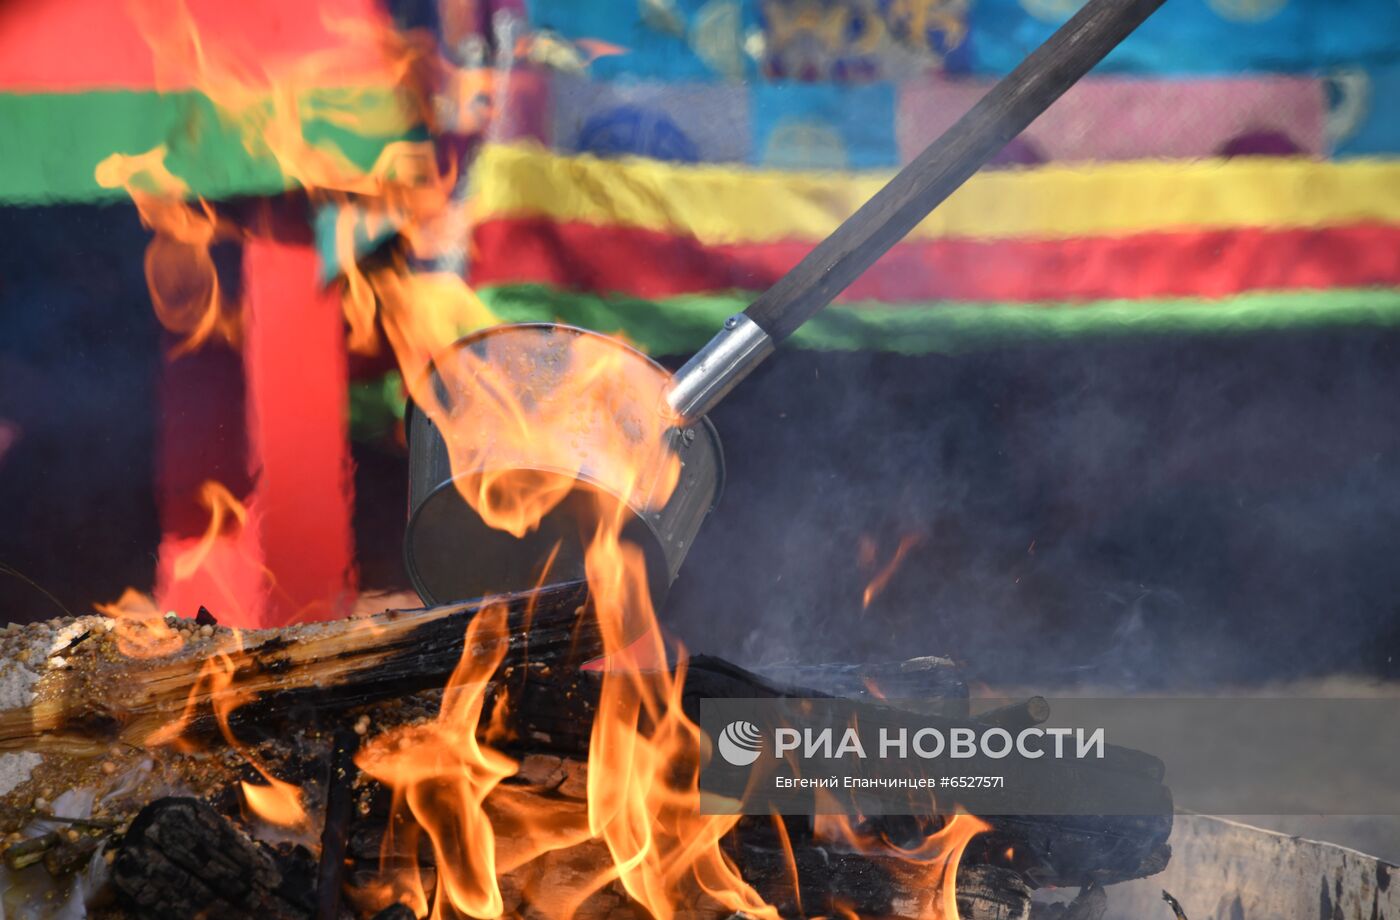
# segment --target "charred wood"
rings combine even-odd
[[[273,920],[303,920],[310,915],[312,887],[307,876],[280,864],[269,849],[249,838],[206,804],[193,798],[172,798],[155,801],[138,815],[116,852],[111,879],[125,905],[137,915],[162,920],[184,920],[196,916],[225,920],[256,916]]]
[[[316,885],[316,920],[339,920],[346,864],[345,857],[354,806],[353,786],[359,772],[353,760],[359,745],[359,735],[349,730],[342,730],[335,733],[332,745],[321,846]]]
[[[107,756],[115,742],[139,752],[156,729],[183,719],[182,737],[206,737],[214,749],[224,743],[213,727],[213,708],[225,693],[240,701],[232,720],[245,728],[317,722],[302,716],[339,715],[346,709],[374,705],[375,719],[392,710],[412,719],[433,716],[435,693],[463,656],[487,651],[463,648],[466,624],[483,605],[470,604],[416,611],[391,611],[372,618],[243,635],[241,645],[212,642],[170,657],[148,660],[96,655],[106,642],[100,628],[72,654],[80,666],[49,673],[33,707],[0,713],[0,749]],[[552,789],[552,794],[583,800],[581,772],[603,675],[578,666],[602,651],[588,624],[586,591],[579,584],[497,599],[508,609],[509,647],[491,693],[508,696],[509,749],[519,756],[552,752],[556,775],[546,783],[530,776],[542,758],[527,756],[520,780]],[[1166,863],[1170,816],[1144,818],[1011,816],[989,818],[993,830],[974,839],[965,863],[1010,871],[1034,885],[1104,884],[1154,873]],[[822,697],[827,694],[803,686],[776,682],[715,658],[698,655],[687,663],[682,705],[693,718],[704,698]],[[793,846],[804,854],[820,853],[824,872],[850,867],[849,885],[860,891],[858,878],[887,878],[865,892],[869,912],[889,912],[876,895],[912,889],[897,861],[859,854],[837,854],[820,841],[797,834]],[[779,851],[772,842],[750,836],[735,853],[736,865],[753,864],[760,892],[776,899],[791,891],[769,865]],[[1130,751],[1107,765],[1118,782],[1157,784],[1161,763]],[[369,856],[355,841],[364,834],[362,814],[340,831],[333,820],[327,827],[328,855],[344,835],[354,874],[370,869]],[[59,852],[56,843],[30,854],[10,848],[9,859],[50,860],[58,867],[79,861],[83,854]],[[190,892],[204,891],[217,905],[228,898],[186,868]],[[814,874],[803,903],[821,904],[833,893]],[[168,864],[175,875],[182,864],[148,846],[152,873]],[[228,813],[234,813],[215,788],[201,784],[196,787]],[[126,881],[139,894],[140,879],[128,855]],[[205,679],[213,665],[227,667],[225,683]],[[324,758],[326,735],[314,733],[313,748]],[[325,760],[320,759],[312,776],[296,778],[317,785]],[[315,892],[316,865],[310,866],[304,889]],[[146,837],[137,833],[121,846],[125,853]],[[321,868],[333,876],[338,861],[329,858]],[[873,714],[889,704],[866,699]],[[337,886],[328,882],[319,889],[329,897]],[[253,879],[256,859],[243,858]]]

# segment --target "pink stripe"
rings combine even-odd
[[[1153,158],[1179,159],[1219,156],[1243,136],[1268,134],[1285,136],[1300,155],[1326,156],[1326,102],[1321,82],[1307,77],[1279,77],[1179,80],[1157,79],[1092,78],[1081,81],[1039,119],[1019,138],[1049,161],[1108,161]],[[900,156],[907,161],[954,123],[991,87],[989,83],[932,78],[902,85],[896,122]]]

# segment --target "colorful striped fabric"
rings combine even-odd
[[[211,48],[252,57],[273,72],[343,48],[346,38],[336,29],[389,22],[377,0],[249,0],[235,4],[206,0],[152,0],[136,7],[108,0],[30,0],[0,6],[0,159],[0,203],[40,204],[50,202],[127,200],[123,188],[105,188],[94,178],[97,165],[113,153],[140,154],[164,144],[167,168],[196,194],[212,199],[281,192],[291,184],[268,152],[247,140],[196,86],[200,79],[192,66],[181,66],[180,46],[156,51],[151,43],[174,40],[173,36],[143,33],[143,29],[170,26],[183,11]],[[373,55],[364,55],[353,68],[338,67],[335,83],[303,85],[300,109],[309,115],[304,129],[308,142],[333,146],[362,168],[373,164],[387,142],[411,135],[411,122],[399,111],[388,76],[381,72]],[[239,77],[255,85],[262,72],[244,67]]]
[[[1230,161],[1145,161],[986,172],[975,177],[846,292],[842,301],[890,304],[917,311],[1017,303],[1064,311],[1079,305],[1115,301],[1116,310],[1092,313],[1119,327],[1124,302],[1141,301],[1144,309],[1157,309],[1163,300],[1227,298],[1259,291],[1307,295],[1274,300],[1280,308],[1306,301],[1311,317],[1326,314],[1316,292],[1400,287],[1400,163],[1377,161],[1331,163],[1299,158],[1247,158]],[[766,288],[879,187],[884,177],[793,173],[556,155],[526,146],[490,146],[478,158],[474,176],[474,282],[483,287],[526,284],[663,301],[674,311],[686,296]]]
[[[811,346],[940,351],[935,329],[965,344],[999,334],[1234,330],[1319,322],[1393,322],[1400,273],[1400,163],[1386,158],[1400,148],[1389,114],[1400,91],[1400,5],[1382,0],[1174,0],[1091,77],[1076,87],[841,297],[832,328],[796,340]],[[878,188],[885,177],[954,123],[1002,75],[1078,8],[1080,0],[923,0],[898,5],[864,0],[534,0],[526,5],[532,26],[566,40],[597,39],[622,49],[572,73],[545,70],[533,104],[546,112],[529,144],[498,134],[473,165],[470,279],[519,314],[583,317],[642,339],[679,347],[654,327],[712,328],[714,303],[730,309],[773,282]]]
[[[554,53],[519,56],[497,78],[489,142],[472,169],[472,238],[461,254],[477,287],[644,298],[676,311],[682,299],[763,289],[864,200],[887,174],[953,123],[1004,72],[1078,6],[1078,0],[595,0],[495,0],[463,16],[458,2],[440,0],[432,17],[447,58],[470,46],[481,21],[546,38]],[[1329,291],[1394,290],[1400,223],[1394,155],[1400,145],[1391,111],[1400,89],[1400,5],[1388,0],[1174,0],[1097,74],[1072,90],[1001,155],[998,170],[985,171],[849,291],[845,301],[924,311],[1017,303],[1061,311],[1106,302],[1220,301],[1253,294],[1309,297],[1308,317],[1323,314],[1315,299]],[[38,0],[0,10],[0,116],[11,129],[0,138],[0,200],[22,203],[119,199],[125,192],[97,184],[94,167],[111,153],[139,153],[164,143],[167,167],[197,194],[217,198],[276,193],[290,184],[283,172],[194,89],[197,75],[154,62],[150,39],[125,10],[98,0]],[[255,48],[269,67],[318,55],[343,40],[336,23],[388,21],[381,0],[329,0],[309,6],[263,0],[237,5],[187,0],[192,20],[230,49]],[[411,126],[379,117],[383,133],[345,130],[342,108],[394,107],[369,61],[337,85],[305,88],[308,139],[331,144],[364,167]],[[590,64],[571,43],[608,49]],[[328,254],[332,220],[323,220],[319,250]]]

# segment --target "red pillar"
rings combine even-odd
[[[347,616],[354,604],[351,462],[347,443],[348,381],[345,333],[338,293],[323,287],[303,208],[274,206],[245,245],[243,267],[244,360],[249,460],[255,483],[249,501],[249,526],[256,534],[269,589],[260,626]]]

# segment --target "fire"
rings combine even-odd
[[[677,907],[701,891],[730,911],[775,919],[777,915],[739,875],[718,844],[737,822],[737,817],[700,815],[698,781],[701,732],[680,707],[684,676],[683,662],[674,673],[664,668],[648,672],[626,665],[605,671],[590,742],[588,768],[589,831],[606,842],[621,882],[629,894],[659,920],[673,917]],[[625,511],[616,505],[600,514],[597,530],[587,555],[587,572],[606,651],[617,656],[634,644],[624,624],[636,612],[650,625],[643,639],[652,660],[664,661],[668,658],[652,610],[641,549],[620,540]],[[641,727],[644,717],[651,729]]]
[[[395,790],[395,807],[430,836],[439,877],[431,917],[497,916],[504,907],[497,874],[505,865],[520,871],[547,864],[555,854],[592,842],[604,845],[608,858],[589,876],[533,894],[552,903],[551,913],[569,914],[600,887],[615,881],[656,918],[670,918],[686,905],[708,898],[730,911],[777,918],[719,849],[737,817],[700,815],[698,781],[702,732],[680,709],[685,668],[644,670],[636,661],[666,662],[668,655],[654,621],[643,551],[620,536],[631,512],[627,504],[592,490],[585,569],[609,667],[604,673],[589,748],[586,815],[566,814],[554,806],[512,795],[491,796],[493,789],[516,765],[480,742],[485,684],[501,660],[465,661],[449,685],[441,714],[433,725],[394,733],[360,759],[363,769]],[[615,412],[621,399],[607,348],[585,338],[567,360],[566,391],[558,400],[481,399],[475,411],[439,415],[442,431],[455,434],[459,453],[473,463],[484,463],[468,444],[493,444],[493,460],[524,463],[534,439],[552,436],[590,413],[590,398]],[[488,472],[469,496],[486,520],[504,528],[532,527],[573,485],[573,475],[524,473],[511,468]],[[646,457],[618,446],[600,450],[589,470],[629,496],[653,488]],[[509,363],[472,363],[471,385],[495,396],[511,391]],[[401,886],[400,898],[421,914],[429,905],[416,874]],[[510,851],[497,863],[489,808],[509,829]],[[505,629],[500,615],[482,615],[468,629],[490,637]],[[397,852],[416,852],[415,831],[393,845]],[[473,840],[469,856],[455,841]]]
[[[919,915],[934,920],[956,920],[959,916],[956,900],[956,874],[962,856],[971,840],[977,835],[991,829],[986,823],[970,815],[958,814],[947,817],[943,826],[912,845],[896,842],[881,834],[872,832],[857,825],[843,815],[818,815],[814,832],[820,838],[862,852],[897,857],[922,874],[926,880],[920,889],[936,892],[921,908]]]
[[[227,488],[220,483],[211,480],[203,483],[200,492],[200,501],[210,513],[209,523],[204,534],[194,548],[178,557],[172,567],[176,580],[189,580],[206,565],[220,535],[224,532],[228,521],[236,522],[236,527],[241,528],[247,524],[248,514],[246,507],[232,495]]]
[[[112,603],[95,605],[98,611],[113,619],[113,633],[122,654],[135,658],[159,657],[171,654],[183,647],[184,641],[177,631],[170,626],[151,597],[133,588],[127,588],[118,600]]]
[[[242,636],[235,631],[223,640],[225,647],[207,656],[180,717],[156,730],[142,742],[148,747],[171,745],[183,750],[192,750],[196,746],[186,733],[204,705],[208,705],[226,742],[262,777],[264,784],[241,782],[248,815],[281,827],[309,834],[312,825],[304,805],[302,790],[275,777],[269,768],[233,733],[229,719],[234,711],[252,700],[251,695],[236,688],[237,655],[243,650]]]
[[[787,827],[781,815],[774,813],[772,817],[774,827],[777,832],[783,851],[793,890],[796,909],[799,916],[805,915],[802,905],[800,880],[795,857]]]
[[[217,597],[209,599],[212,604],[231,594],[224,579],[219,541],[227,535],[237,536],[248,521],[247,509],[221,483],[207,480],[201,487],[200,500],[210,515],[205,534],[175,557],[172,567],[173,578],[176,583],[199,580],[212,586]],[[140,658],[162,657],[180,651],[185,641],[168,621],[159,604],[150,596],[133,588],[127,588],[116,602],[95,605],[97,611],[113,619],[112,629],[119,649],[127,657]]]
[[[923,542],[923,535],[919,533],[912,533],[902,536],[892,557],[876,571],[864,590],[862,598],[862,609],[868,609],[873,601],[883,592],[902,565],[909,553]],[[877,549],[874,540],[863,534],[859,545],[858,560],[864,569],[873,569],[877,559]]]
[[[385,734],[356,758],[362,770],[394,790],[394,809],[413,818],[400,824],[409,830],[401,838],[386,833],[384,844],[385,859],[402,855],[414,869],[397,880],[397,897],[421,916],[428,913],[428,901],[416,863],[420,829],[429,837],[438,869],[432,916],[498,917],[503,911],[503,898],[497,881],[495,835],[482,803],[502,780],[516,771],[515,761],[477,740],[489,680],[505,656],[507,635],[504,607],[491,606],[468,625],[465,653],[447,684],[438,718],[432,723]]]
[[[143,741],[149,747],[172,745],[187,751],[196,746],[186,733],[203,706],[208,705],[225,740],[261,775],[263,783],[241,783],[249,815],[286,829],[309,833],[311,826],[300,788],[279,779],[233,734],[229,716],[251,698],[234,690],[237,655],[242,651],[242,636],[237,631],[214,640],[220,644],[207,655],[180,717],[155,731]],[[248,521],[248,510],[220,483],[208,481],[201,486],[200,497],[209,514],[209,523],[200,538],[176,557],[171,568],[175,582],[199,581],[212,586],[216,594],[225,595],[220,542],[231,535],[235,540]],[[113,634],[121,653],[134,658],[151,658],[172,655],[185,647],[185,640],[150,596],[129,587],[115,603],[97,606],[98,610],[113,619]]]
[[[250,604],[259,592],[278,587],[264,566],[257,542],[255,515],[222,484],[212,480],[203,482],[199,491],[199,501],[208,514],[208,522],[203,533],[197,537],[176,539],[170,536],[163,545],[156,595],[160,607],[187,617],[200,605],[210,607],[222,621],[232,623],[248,622],[251,618]]]
[[[234,237],[233,229],[219,218],[209,203],[187,204],[188,186],[165,167],[166,147],[162,145],[141,155],[112,155],[97,166],[95,179],[105,188],[123,188],[135,203],[144,225],[155,231],[146,251],[145,264],[149,293],[158,318],[166,329],[183,337],[173,356],[193,350],[212,338],[237,344],[239,330],[236,316],[225,304],[211,250],[214,242]]]
[[[509,700],[501,696],[488,714],[491,680],[505,655],[505,610],[490,606],[469,625],[465,654],[445,690],[440,712],[431,723],[391,731],[367,744],[356,760],[364,772],[393,790],[394,817],[384,844],[384,898],[404,902],[421,918],[497,917],[511,909],[501,881],[508,874],[528,879],[523,896],[550,915],[570,916],[599,889],[615,883],[657,920],[706,906],[765,920],[779,916],[742,877],[720,845],[739,817],[702,814],[698,778],[706,738],[680,706],[685,677],[684,652],[666,645],[657,626],[643,550],[622,535],[635,513],[664,504],[679,478],[679,461],[664,444],[672,420],[659,410],[665,375],[619,343],[596,336],[574,336],[559,351],[539,355],[506,343],[486,357],[450,348],[460,335],[496,322],[460,277],[411,271],[412,263],[458,243],[462,216],[451,201],[457,178],[425,143],[392,142],[368,168],[357,165],[332,145],[309,141],[304,124],[313,118],[379,137],[432,121],[431,83],[471,83],[432,56],[428,43],[375,24],[343,29],[344,46],[261,74],[205,42],[185,9],[174,1],[138,3],[133,11],[164,69],[181,75],[209,97],[251,150],[274,157],[289,184],[337,214],[335,244],[350,348],[367,352],[388,343],[416,403],[441,430],[464,498],[488,524],[516,535],[527,533],[585,481],[580,525],[593,615],[606,655],[588,753],[586,811],[571,810],[503,783],[519,766],[485,739],[502,737]],[[166,169],[160,148],[139,156],[112,156],[98,168],[99,181],[128,189],[154,233],[146,269],[157,313],[193,347],[217,335],[236,342],[236,327],[228,324],[209,249],[216,241],[259,233],[257,225],[236,225],[205,202],[188,203],[189,189]],[[243,703],[233,686],[236,647],[212,656],[182,717],[147,740],[151,744],[181,744],[202,700],[212,700],[220,729],[266,780],[243,788],[250,812],[279,825],[306,828],[301,792],[281,781],[233,736],[227,717]],[[961,815],[905,856],[941,875],[942,902],[928,905],[929,917],[956,918],[952,881],[963,846],[983,825]],[[364,227],[394,229],[400,243],[370,269],[360,267],[353,240]],[[582,62],[616,49],[582,43],[565,50],[551,36],[538,35],[513,50],[535,59],[577,54]],[[603,854],[593,869],[547,883],[551,861],[588,847]],[[246,517],[226,493],[211,491],[210,538]],[[433,850],[437,872],[431,886],[414,866],[423,835]],[[867,589],[867,602],[883,587],[910,546]],[[886,842],[865,839],[847,827],[846,844],[891,849]],[[348,83],[353,87],[329,100],[307,88]],[[208,549],[189,566],[208,565]]]

